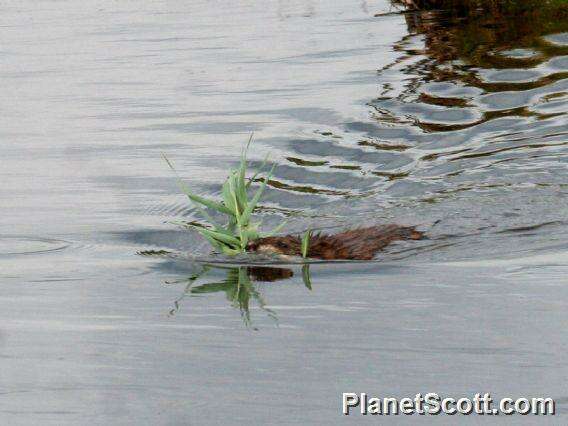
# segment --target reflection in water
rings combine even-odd
[[[567,8],[559,9],[555,8],[540,7],[530,10],[524,10],[521,15],[479,13],[466,16],[449,16],[447,12],[418,12],[405,15],[410,35],[406,37],[406,41],[412,40],[415,34],[424,35],[424,48],[423,52],[405,48],[404,41],[397,46],[412,56],[418,53],[425,53],[426,58],[413,67],[422,71],[422,81],[443,81],[462,82],[489,92],[501,92],[509,90],[527,90],[548,85],[567,76],[566,68],[553,69],[547,74],[540,72],[539,68],[555,57],[568,54],[568,46],[551,42],[546,36],[568,31]],[[462,107],[468,106],[467,99],[451,98],[446,100],[422,95],[422,101],[439,105]]]
[[[441,187],[432,191],[438,195],[485,187],[489,181],[498,181],[498,186],[519,186],[533,179],[546,184],[559,183],[553,169],[564,170],[566,164],[562,159],[566,153],[565,124],[567,85],[566,87],[568,45],[556,42],[550,35],[568,32],[566,9],[541,7],[516,13],[485,13],[451,16],[444,12],[418,12],[405,15],[410,33],[395,47],[405,54],[391,71],[388,66],[383,72],[404,72],[408,77],[398,89],[385,83],[382,96],[371,102],[378,124],[418,129],[416,151],[422,154],[409,176]],[[526,171],[527,160],[536,172],[528,177]]]
[[[564,55],[568,55],[568,45],[554,42],[547,36],[568,31],[567,8],[542,8],[522,11],[522,15],[473,13],[463,16],[450,15],[446,12],[418,12],[405,14],[409,34],[394,47],[405,54],[397,63],[409,62],[401,71],[409,76],[397,98],[401,101],[447,108],[442,110],[415,107],[404,116],[404,122],[416,125],[427,132],[460,130],[491,120],[508,116],[536,117],[543,120],[561,113],[544,114],[533,108],[529,98],[525,104],[505,108],[507,92],[512,91],[522,92],[550,85],[567,77]],[[401,118],[395,108],[381,108],[381,102],[393,97],[383,96],[371,105],[378,112],[377,119],[401,123]],[[496,93],[491,99],[502,101],[503,107],[484,108],[485,94]],[[393,90],[392,84],[384,83],[384,96]],[[423,36],[423,46],[417,45],[416,35]],[[544,95],[545,102],[549,97],[560,97],[559,93]],[[429,123],[421,118],[427,115],[436,122]],[[432,86],[433,82],[450,84]],[[391,64],[383,69],[391,69],[395,64]]]
[[[409,33],[393,46],[400,56],[393,62],[379,70],[380,95],[369,102],[371,121],[343,122],[343,130],[315,131],[311,137],[285,141],[288,165],[278,168],[277,175],[270,183],[277,190],[270,201],[282,208],[296,207],[299,203],[289,192],[304,193],[313,216],[340,212],[353,219],[352,211],[365,216],[377,211],[377,206],[407,206],[425,202],[431,203],[452,197],[457,193],[480,191],[498,193],[528,185],[561,185],[566,164],[566,103],[568,99],[568,22],[567,7],[542,4],[537,8],[486,13],[475,11],[465,14],[431,11],[404,13]]]
[[[186,283],[185,287],[181,296],[174,301],[174,306],[170,311],[170,315],[175,315],[181,308],[182,301],[188,296],[198,296],[211,293],[224,292],[232,307],[238,309],[245,326],[250,327],[252,323],[250,311],[252,302],[256,302],[259,308],[277,323],[277,316],[274,311],[266,307],[266,301],[253,282],[274,282],[292,278],[294,274],[291,269],[284,268],[251,266],[229,267],[214,265],[201,265],[200,271],[184,279],[173,281],[168,281],[167,284],[175,284]],[[202,281],[212,269],[224,272],[225,279],[197,284],[201,279]],[[305,264],[302,269],[302,276],[305,286],[310,290],[312,290],[309,265]]]

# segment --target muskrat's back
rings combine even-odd
[[[402,226],[391,224],[355,229],[331,235],[327,234],[318,234],[311,236],[308,247],[307,257],[329,260],[337,260],[341,259],[352,260],[371,260],[377,252],[385,247],[393,241],[408,239],[422,239],[424,234],[413,227]],[[297,256],[301,256],[301,239],[297,236],[288,235],[286,236],[261,238],[250,243],[247,249],[253,251]]]

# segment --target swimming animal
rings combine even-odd
[[[389,245],[393,241],[410,239],[415,240],[424,239],[424,234],[412,227],[389,224],[350,230],[335,234],[315,234],[310,237],[308,246],[307,257],[328,260],[371,260],[378,251]],[[261,238],[248,242],[247,251],[268,254],[276,254],[288,256],[302,256],[302,244],[300,236],[286,235]]]

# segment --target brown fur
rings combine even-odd
[[[322,234],[313,235],[310,239],[307,257],[328,260],[348,259],[353,260],[371,260],[377,252],[396,240],[412,239],[417,240],[423,238],[423,233],[414,228],[391,224],[386,225],[355,229],[332,235]],[[261,238],[251,242],[247,247],[248,251],[296,256],[301,256],[301,237],[288,235],[282,236]]]

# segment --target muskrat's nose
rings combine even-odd
[[[258,247],[258,243],[255,241],[251,241],[247,243],[246,247],[246,251],[256,251]]]

